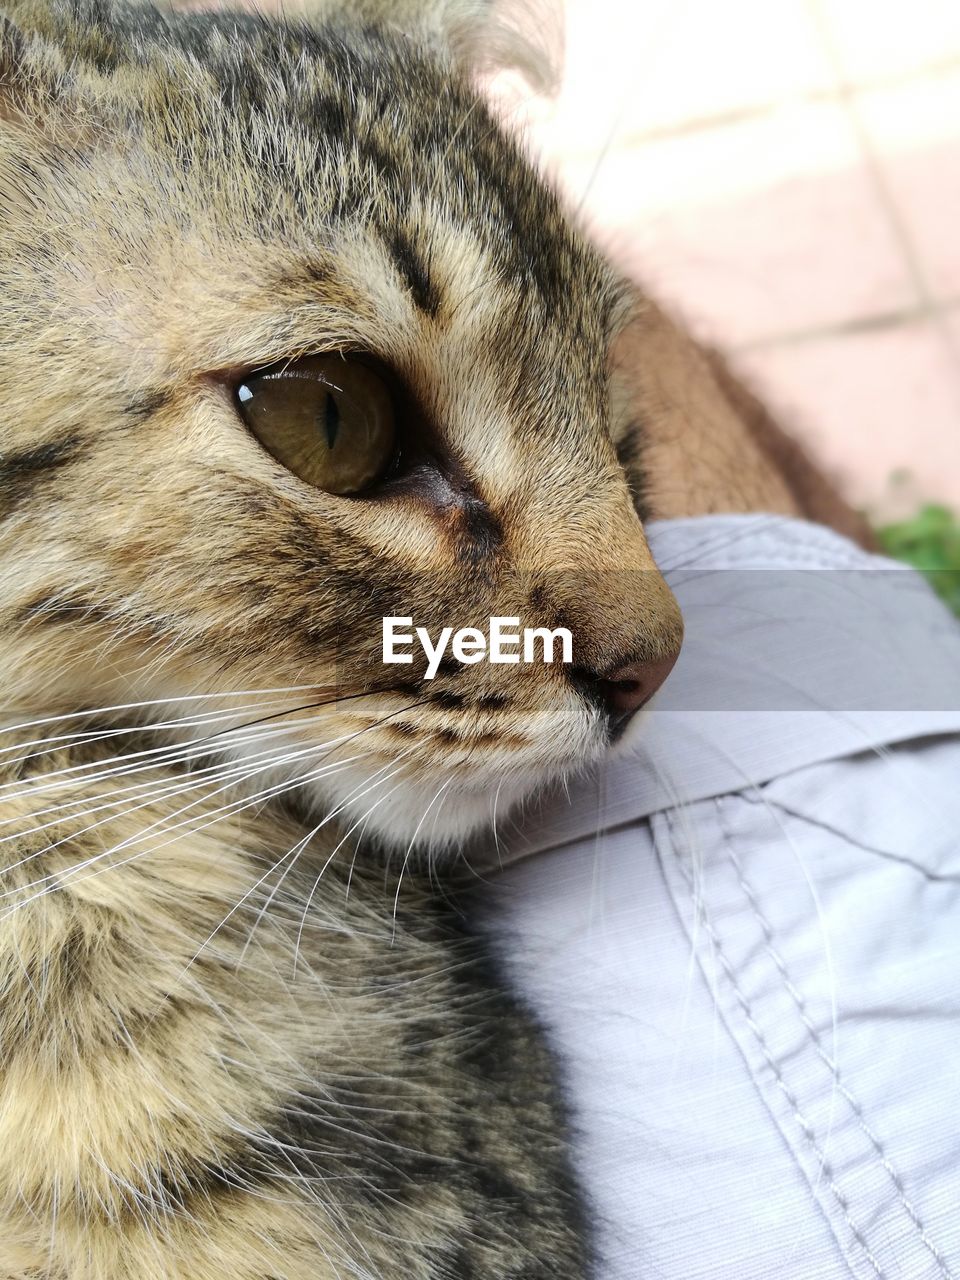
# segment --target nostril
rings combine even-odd
[[[615,680],[602,679],[598,682],[605,700],[613,710],[633,710],[633,704],[639,700],[641,705],[645,697],[645,692],[641,681],[636,679],[629,679]]]
[[[662,659],[627,664],[616,669],[605,676],[596,679],[596,688],[601,695],[609,713],[623,720],[644,706],[662,686],[675,665],[678,655],[678,651]]]

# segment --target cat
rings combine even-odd
[[[508,989],[453,893],[466,846],[545,784],[595,764],[667,674],[681,644],[682,618],[645,545],[645,518],[739,503],[846,521],[800,464],[768,446],[776,431],[710,360],[605,262],[476,93],[475,74],[495,60],[538,73],[529,45],[477,0],[333,0],[303,17],[174,12],[87,0],[4,0],[0,25],[0,542],[4,725],[0,748],[0,1280],[579,1280],[591,1273],[589,1214],[572,1172],[561,1082],[541,1032]],[[412,613],[432,632],[502,615],[572,633],[574,663],[501,666],[442,659],[429,681],[424,655],[399,668],[379,661],[383,618]]]
[[[590,1273],[588,1214],[571,1174],[564,1103],[542,1034],[508,991],[444,883],[467,839],[545,783],[595,762],[674,662],[683,623],[651,556],[608,421],[608,346],[630,310],[630,295],[476,95],[473,75],[494,49],[527,56],[478,3],[330,4],[305,18],[169,12],[96,0],[8,0],[0,33],[0,535],[3,572],[0,977],[0,1278],[7,1280],[574,1280]],[[411,608],[432,630],[501,615],[572,632],[575,664],[499,666],[443,660],[429,682],[419,658],[401,669],[378,661],[382,618]]]

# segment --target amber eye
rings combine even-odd
[[[340,495],[357,494],[382,478],[395,456],[395,427],[392,397],[384,378],[369,364],[356,357],[329,354],[306,357],[252,374],[237,385],[236,394],[240,413],[260,442],[278,461],[303,480],[327,492]]]

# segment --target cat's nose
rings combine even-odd
[[[679,648],[668,656],[657,660],[628,663],[594,680],[595,688],[612,719],[618,722],[623,722],[647,703],[665,682],[677,660],[679,653]]]

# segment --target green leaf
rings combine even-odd
[[[960,516],[941,505],[928,503],[911,519],[878,528],[876,532],[882,547],[887,554],[908,563],[926,575],[940,596],[960,617]]]

